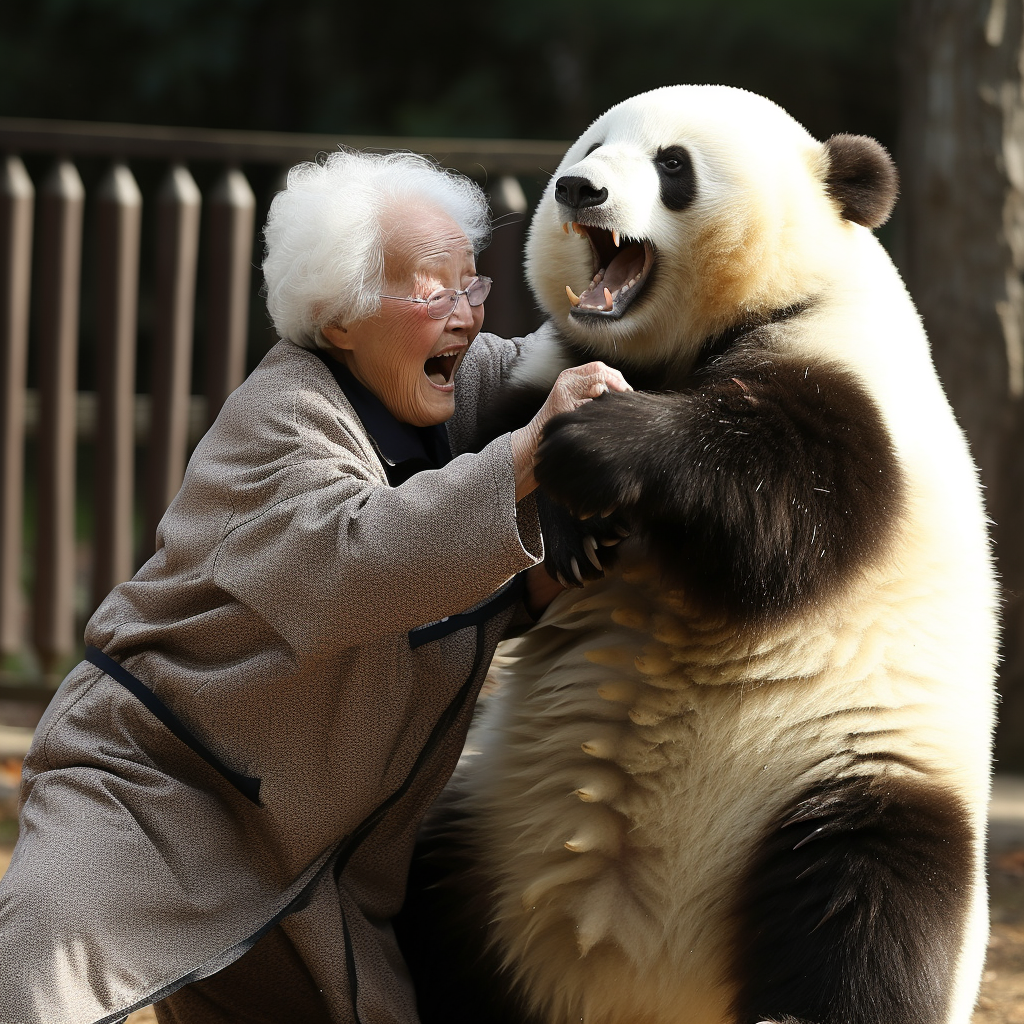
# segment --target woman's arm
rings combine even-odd
[[[213,431],[197,449],[183,488],[162,522],[162,573],[191,572],[203,558],[214,583],[264,619],[298,653],[362,642],[385,633],[396,633],[465,610],[491,594],[512,576],[536,563],[544,554],[536,517],[516,510],[517,493],[533,489],[532,460],[546,418],[579,405],[611,371],[581,368],[566,375],[535,422],[516,435],[498,437],[480,452],[463,454],[441,469],[419,473],[397,488],[387,487],[358,420],[336,400],[333,381],[317,367],[296,386],[269,374],[235,395]]]

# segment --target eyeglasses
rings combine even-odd
[[[489,293],[493,281],[489,277],[478,276],[473,279],[465,289],[440,289],[425,298],[413,297],[404,297],[381,294],[379,297],[426,304],[428,316],[434,319],[443,320],[451,316],[457,307],[459,296],[465,295],[471,307],[477,307],[483,304]]]

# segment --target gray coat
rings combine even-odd
[[[21,837],[0,890],[0,1023],[78,1024],[113,1020],[233,961],[278,920],[306,956],[335,1022],[352,1021],[350,986],[357,983],[360,1022],[416,1022],[415,1002],[387,921],[399,909],[416,826],[456,763],[490,656],[514,613],[513,607],[414,647],[409,631],[473,608],[543,556],[533,500],[516,503],[509,436],[391,488],[371,440],[324,363],[314,354],[280,341],[230,400],[192,457],[183,486],[159,526],[156,553],[132,580],[115,589],[89,622],[85,639],[135,676],[173,716],[192,748],[122,683],[87,661],[70,672],[40,724],[24,770]],[[449,426],[453,451],[464,450],[477,416],[509,369],[520,344],[480,335],[459,372],[458,411]],[[357,845],[349,838],[369,818]]]

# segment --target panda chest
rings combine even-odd
[[[592,856],[635,863],[638,852],[667,861],[701,845],[700,836],[716,847],[750,826],[743,825],[786,797],[778,789],[781,778],[793,772],[792,758],[779,757],[793,723],[785,687],[766,686],[753,676],[773,660],[775,673],[787,671],[785,650],[770,643],[758,654],[733,628],[692,621],[669,600],[617,582],[559,603],[538,627],[517,643],[503,679],[502,709],[503,741],[493,746],[498,777],[521,780],[500,802],[522,836],[533,835],[537,850],[558,851],[559,858]]]

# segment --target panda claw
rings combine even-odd
[[[598,543],[602,546],[609,547],[619,544],[623,538],[619,536],[614,537],[605,537],[600,539]]]
[[[584,551],[589,561],[598,571],[603,572],[603,568],[597,556],[597,543],[594,537],[588,535],[584,537],[582,542]]]
[[[572,586],[561,573],[556,571],[556,577],[561,586],[566,589],[570,589]]]
[[[575,556],[571,556],[570,565],[573,573],[576,578],[578,585],[582,586],[584,582],[580,571],[578,562]]]

